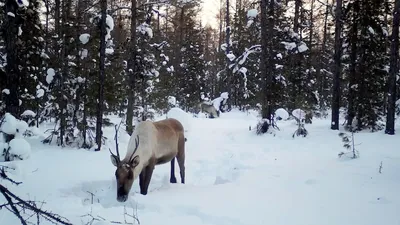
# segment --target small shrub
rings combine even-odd
[[[354,159],[359,157],[359,152],[355,149],[354,138],[354,133],[352,129],[351,131],[351,136],[348,135],[344,133],[343,132],[339,133],[339,137],[341,137],[342,138],[343,146],[349,152],[343,152],[343,151],[338,154],[339,158],[343,156],[344,155],[349,155],[350,153],[351,157],[350,158]]]

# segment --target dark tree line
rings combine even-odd
[[[218,24],[215,28],[202,23],[199,18],[201,6],[199,1],[178,1],[112,0],[95,2],[87,0],[50,0],[44,1],[30,0],[28,5],[22,5],[14,0],[7,0],[0,7],[1,26],[0,47],[0,85],[1,93],[0,116],[8,112],[18,119],[27,109],[35,112],[32,127],[53,119],[57,125],[43,142],[75,146],[100,150],[103,141],[102,128],[110,123],[105,115],[116,113],[125,118],[126,131],[131,134],[136,121],[149,119],[157,112],[166,112],[169,108],[168,99],[171,95],[176,98],[180,108],[194,113],[199,102],[217,98],[224,92],[229,92],[229,107],[241,109],[259,108],[264,119],[271,120],[276,109],[284,108],[290,112],[299,108],[320,116],[326,116],[332,109],[332,129],[339,129],[340,112],[345,112],[347,121],[346,127],[356,130],[368,129],[375,131],[385,128],[385,133],[394,134],[394,125],[396,114],[396,102],[399,97],[397,81],[398,67],[398,3],[386,0],[378,1],[317,0],[269,1],[238,0],[234,2],[220,1],[221,11],[216,15]],[[285,13],[293,10],[293,15]]]

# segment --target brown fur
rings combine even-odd
[[[116,174],[118,188],[117,197],[118,201],[126,201],[129,192],[133,182],[138,176],[139,178],[140,193],[146,195],[148,191],[148,188],[155,166],[171,162],[171,172],[170,183],[176,183],[176,178],[174,172],[174,168],[175,156],[179,164],[181,179],[181,183],[185,183],[185,168],[184,164],[185,160],[185,144],[184,129],[182,125],[178,120],[171,118],[155,122],[143,121],[137,125],[128,145],[128,150],[124,159],[120,163],[114,154],[111,155],[112,162],[117,167]],[[137,137],[139,137],[139,142],[137,148],[134,149],[133,140]]]

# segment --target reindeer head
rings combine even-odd
[[[139,156],[138,155],[134,156],[139,144],[139,137],[138,135],[136,140],[135,138],[135,148],[129,160],[127,161],[121,161],[119,156],[119,152],[118,148],[116,149],[117,155],[114,155],[110,149],[111,157],[111,161],[113,165],[117,167],[115,173],[117,184],[117,200],[120,202],[124,202],[128,199],[128,195],[132,186],[134,179],[134,168],[139,164],[140,160]]]

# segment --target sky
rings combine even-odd
[[[217,28],[217,21],[215,17],[219,10],[219,1],[217,0],[203,0],[202,19],[203,24],[206,25],[207,23],[211,25],[212,27]]]

